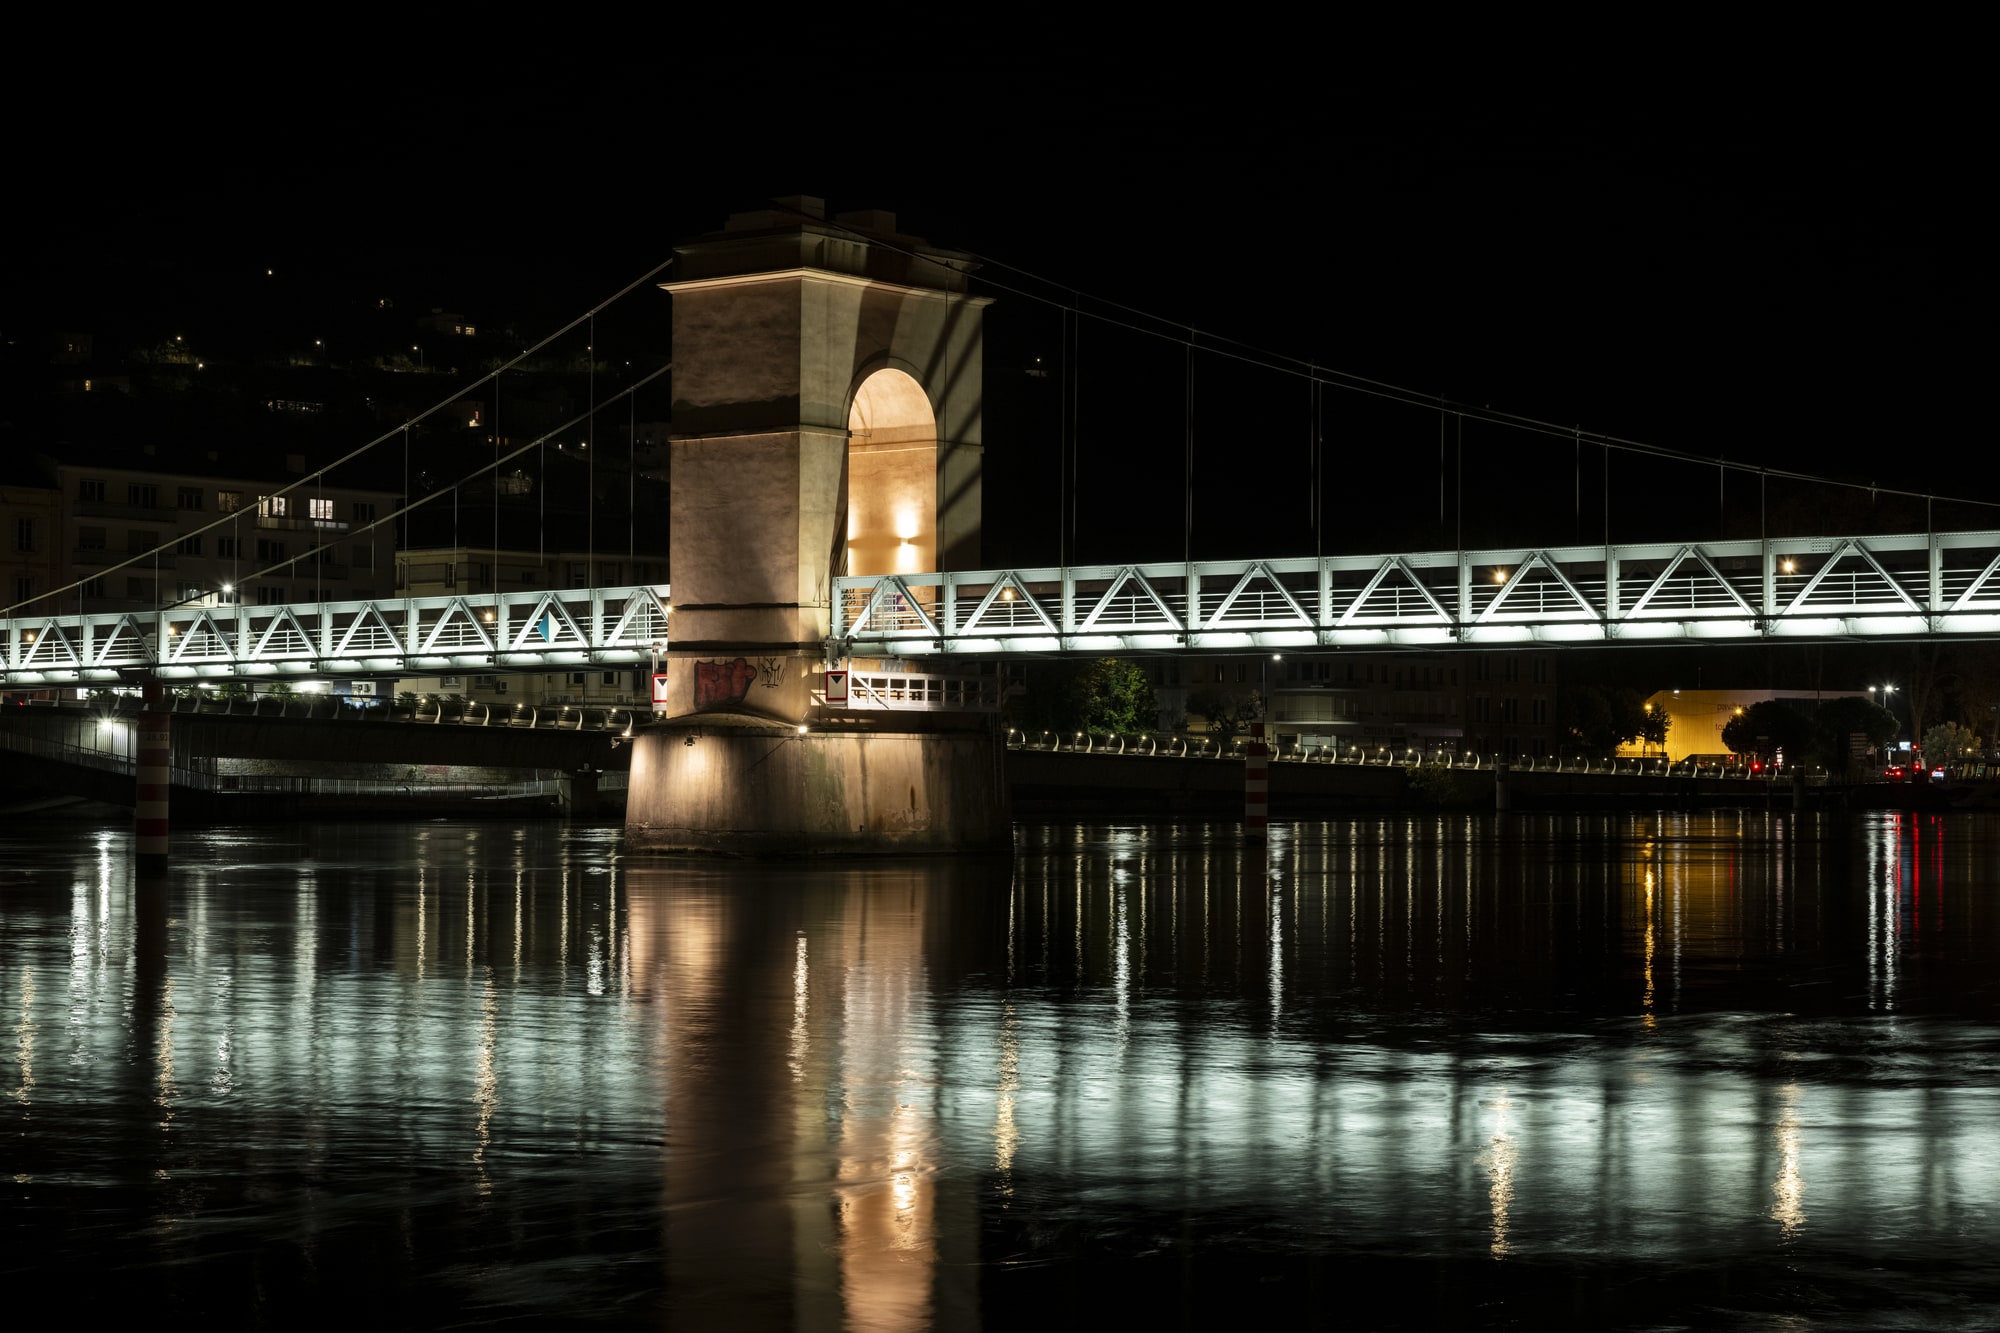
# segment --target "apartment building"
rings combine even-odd
[[[396,564],[394,525],[388,519],[400,502],[395,492],[325,484],[302,477],[302,459],[290,476],[246,476],[47,460],[58,504],[60,591],[42,609],[52,612],[148,610],[166,606],[358,600],[393,595]]]

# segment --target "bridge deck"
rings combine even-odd
[[[832,636],[856,656],[1203,651],[1321,647],[1492,648],[1538,644],[2000,636],[2000,530],[1991,531],[1465,551],[1034,568],[838,578],[831,607]],[[648,662],[667,645],[670,588],[652,585],[291,605],[174,607],[157,612],[21,617],[0,621],[0,682],[11,686],[107,683],[147,673],[169,681],[305,675],[527,670]]]
[[[833,634],[855,655],[979,654],[1366,647],[1489,648],[1531,644],[2000,636],[2000,530],[1878,536],[1455,551],[1285,559],[1154,563],[839,578],[834,587]]]
[[[131,675],[154,675],[169,682],[232,678],[273,679],[324,673],[360,674],[527,670],[649,662],[668,640],[669,587],[660,585],[325,603],[173,607],[154,613],[105,613],[0,620],[0,680],[9,685],[112,683]]]

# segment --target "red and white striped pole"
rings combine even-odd
[[[164,875],[168,861],[169,801],[171,775],[170,738],[170,715],[165,709],[163,690],[157,681],[148,681],[143,688],[143,705],[138,725],[134,832],[138,872],[142,875]]]
[[[1263,840],[1267,835],[1269,782],[1268,777],[1269,750],[1263,739],[1263,723],[1251,723],[1251,739],[1245,747],[1245,839]]]

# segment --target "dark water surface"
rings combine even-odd
[[[0,828],[0,1263],[11,1305],[262,1327],[360,1319],[391,1326],[599,1324],[696,1328],[1002,1328],[1130,1321],[1142,1326],[2000,1328],[2000,821],[1979,817],[1718,815],[1372,819],[1286,825],[1261,849],[1228,826],[1021,827],[1016,859],[795,866],[626,858],[615,829],[430,824],[181,833],[167,881],[136,889],[126,829]]]

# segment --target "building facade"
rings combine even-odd
[[[398,553],[395,594],[414,597],[459,596],[474,599],[482,595],[591,587],[657,585],[665,582],[666,569],[664,557],[563,549],[551,551],[465,546],[427,546],[406,549]],[[650,669],[589,667],[550,672],[481,673],[410,677],[397,682],[396,693],[469,700],[496,710],[544,706],[646,707],[651,701]]]
[[[1204,725],[1201,705],[1219,695],[1262,716],[1268,734],[1282,745],[1316,751],[1480,754],[1512,759],[1556,753],[1561,736],[1555,720],[1558,679],[1555,653],[1529,651],[1510,653],[1373,653],[1308,651],[1258,655],[1158,657],[1148,663],[1165,726]]]
[[[31,615],[41,608],[41,600],[62,582],[61,552],[61,494],[53,488],[28,485],[0,484],[0,607],[20,608],[8,614]]]
[[[165,606],[257,604],[361,600],[392,595],[397,558],[392,520],[400,499],[394,492],[321,484],[315,481],[224,477],[188,472],[56,463],[52,470],[60,513],[60,588],[42,609],[52,613],[153,610]]]

